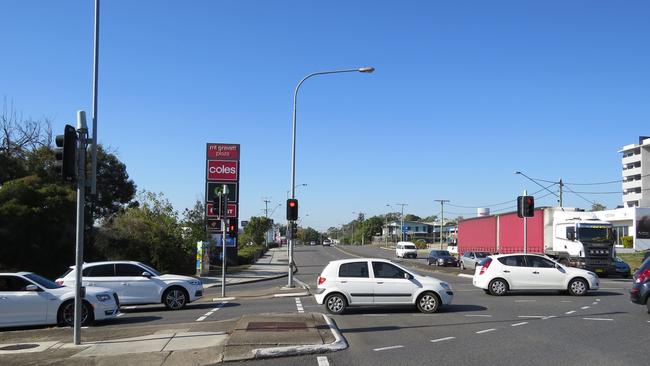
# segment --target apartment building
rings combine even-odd
[[[623,154],[622,159],[622,177],[623,203],[624,207],[650,207],[650,137],[646,136],[639,136],[639,144],[632,144],[624,146],[619,152]]]

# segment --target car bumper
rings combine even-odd
[[[314,297],[317,304],[321,305],[324,303],[325,295],[326,297],[325,290],[326,289],[319,288],[318,288],[315,290]]]
[[[204,289],[202,285],[198,285],[200,286],[197,286],[193,289],[189,289],[192,291],[189,291],[190,297],[189,301],[192,302],[193,302],[199,299],[203,296],[204,292]]]
[[[473,287],[474,286],[483,289],[488,289],[488,286],[490,279],[489,277],[482,277],[474,276],[472,280]]]
[[[119,312],[119,308],[114,301],[108,301],[106,302],[99,302],[92,304],[94,311],[94,320],[103,320],[115,318]]]
[[[630,291],[630,301],[637,304],[644,305],[648,296],[648,291],[650,291],[650,289],[639,286],[637,285],[632,287]]]

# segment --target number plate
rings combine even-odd
[[[604,271],[604,269],[596,269],[595,271],[599,273],[605,272]]]

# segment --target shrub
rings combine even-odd
[[[415,244],[417,249],[427,249],[427,245],[425,240],[421,239],[418,239],[414,241],[414,245]]]
[[[238,248],[237,259],[239,265],[246,264],[253,264],[259,257],[263,255],[265,251],[265,247],[261,245],[243,245]]]
[[[622,236],[621,238],[621,242],[624,248],[632,248],[633,246],[633,237],[631,236]]]

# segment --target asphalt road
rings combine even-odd
[[[398,261],[420,274],[434,276],[450,283],[455,293],[453,305],[441,308],[437,314],[422,314],[410,306],[397,308],[379,307],[351,308],[346,314],[332,317],[351,346],[346,350],[330,354],[241,362],[245,365],[417,365],[437,363],[466,365],[482,363],[504,365],[647,365],[647,339],[650,329],[650,317],[644,307],[629,303],[627,292],[632,281],[621,279],[601,279],[601,289],[583,297],[573,297],[555,292],[541,293],[518,293],[495,298],[472,286],[470,278],[459,277],[459,268],[439,268],[427,266],[423,259]],[[220,296],[220,288],[208,289],[202,301],[189,305],[183,311],[167,311],[161,306],[140,306],[123,310],[125,315],[97,326],[116,332],[129,326],[219,322],[246,314],[272,312],[276,313],[299,312],[298,302],[295,297],[281,298],[247,299],[245,294],[276,289],[287,284],[286,277],[275,280],[227,287],[227,295],[238,299],[227,302],[213,302],[211,298]],[[340,247],[300,246],[296,248],[296,260],[299,270],[295,277],[313,288],[322,268],[331,260],[362,256],[394,259],[394,252],[374,247]],[[299,303],[305,311],[326,312],[312,297],[299,297]],[[32,331],[44,332],[48,329],[38,328]]]

